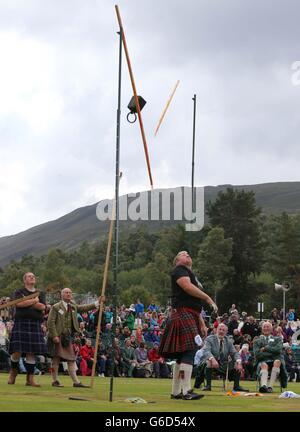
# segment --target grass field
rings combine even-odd
[[[51,380],[49,375],[39,376],[36,380],[43,386],[39,388],[33,388],[24,386],[26,375],[18,375],[16,385],[7,385],[8,374],[0,374],[0,412],[156,412],[187,412],[191,411],[206,412],[300,412],[300,399],[279,399],[280,390],[277,386],[274,394],[268,394],[261,397],[227,396],[221,389],[221,381],[214,381],[213,392],[206,392],[196,391],[206,395],[202,399],[195,401],[170,400],[171,388],[171,379],[138,379],[114,378],[114,395],[113,402],[109,402],[109,391],[110,379],[95,377],[95,384],[93,389],[79,389],[73,388],[69,376],[60,376],[60,381],[64,384],[65,388],[55,388],[51,386]],[[129,403],[124,400],[131,397],[140,397],[149,403]],[[289,383],[288,389],[300,394],[300,383]],[[247,387],[251,391],[255,391],[255,382],[243,382],[242,385]],[[79,397],[88,399],[84,401],[76,400],[70,400],[69,397]],[[81,380],[86,384],[90,385],[90,378],[85,377]]]

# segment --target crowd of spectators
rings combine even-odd
[[[112,335],[113,319],[113,308],[107,305],[104,309],[101,324],[100,342],[97,354],[96,374],[100,377],[110,376],[114,365],[115,376],[122,377],[145,377],[168,378],[172,376],[172,362],[161,358],[158,353],[158,348],[161,336],[164,330],[169,311],[168,308],[162,308],[153,301],[147,307],[138,299],[127,308],[124,304],[116,309],[116,333]],[[233,304],[226,314],[219,316],[207,316],[202,312],[208,328],[208,335],[215,332],[219,324],[224,322],[228,327],[228,333],[233,339],[236,350],[240,352],[243,367],[242,379],[255,380],[255,374],[253,356],[253,344],[255,340],[261,333],[261,323],[254,317],[244,312],[239,312],[237,307]],[[94,356],[96,332],[99,312],[95,310],[77,316],[80,323],[80,331],[74,335],[73,346],[76,354],[77,374],[84,376],[91,375]],[[294,309],[290,309],[283,317],[283,311],[278,311],[275,307],[266,318],[273,323],[273,334],[282,338],[284,345],[284,354],[286,366],[291,381],[300,381],[300,364],[295,362],[292,339],[294,333],[300,329],[300,321]],[[10,366],[10,357],[8,353],[9,336],[13,325],[13,308],[0,310],[0,371],[8,371]],[[51,359],[46,355],[37,357],[37,367],[35,373],[40,374],[49,373],[51,366]],[[48,305],[42,326],[46,341],[47,335],[47,314],[52,306]],[[67,365],[62,362],[60,368],[60,372],[67,374]],[[198,353],[195,357],[195,367],[199,358]],[[0,302],[9,301],[8,297],[0,300]],[[22,372],[22,360],[20,360],[20,369]]]

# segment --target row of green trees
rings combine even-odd
[[[274,291],[274,282],[280,283],[284,280],[291,282],[292,288],[287,295],[287,306],[297,307],[300,299],[300,217],[284,214],[265,217],[256,205],[254,192],[236,191],[229,187],[225,192],[220,192],[215,202],[208,202],[206,207],[209,223],[201,231],[194,233],[186,232],[183,225],[173,226],[152,234],[144,226],[132,234],[121,233],[120,240],[118,278],[118,303],[130,304],[138,297],[147,305],[153,300],[163,305],[167,303],[170,292],[170,274],[173,258],[179,250],[189,250],[193,258],[193,267],[208,293],[215,298],[222,312],[226,311],[233,302],[241,309],[254,313],[258,301],[264,301],[266,312],[283,304],[281,294]],[[0,271],[0,296],[10,296],[15,289],[20,287],[23,273],[32,270],[39,278],[39,287],[52,292],[68,285],[77,293],[99,293],[102,282],[106,252],[106,242],[91,244],[84,242],[77,250],[67,251],[55,249],[40,257],[26,255],[18,262],[12,262]],[[111,267],[107,291],[108,299],[111,295],[113,275]]]

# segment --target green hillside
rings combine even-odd
[[[0,266],[3,266],[12,260],[16,260],[27,254],[39,255],[44,253],[50,248],[60,248],[64,250],[74,249],[83,241],[93,242],[98,241],[108,234],[108,222],[102,222],[97,219],[96,214],[97,203],[92,205],[79,208],[68,214],[55,220],[34,227],[15,235],[0,238]],[[300,214],[300,182],[282,182],[280,183],[269,183],[253,185],[244,185],[234,186],[230,185],[210,186],[205,186],[205,202],[210,200],[214,201],[218,193],[230,186],[239,190],[254,191],[256,195],[256,204],[262,208],[264,214],[278,214],[284,211],[290,214]],[[134,231],[143,224],[147,225],[150,231],[157,231],[163,227],[178,222],[170,221],[161,221],[147,222],[143,221],[131,222],[120,222],[120,231]]]

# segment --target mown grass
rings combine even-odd
[[[206,396],[196,401],[170,400],[171,388],[171,379],[140,379],[114,378],[113,402],[109,402],[110,379],[95,377],[95,383],[93,388],[81,389],[73,388],[69,376],[60,376],[60,381],[64,384],[65,388],[56,388],[51,386],[51,380],[49,375],[41,376],[36,379],[43,387],[35,388],[25,386],[25,375],[18,375],[16,385],[7,385],[8,374],[0,374],[0,412],[156,412],[187,412],[191,411],[206,412],[300,412],[300,399],[279,399],[280,390],[277,386],[275,393],[265,395],[261,397],[228,396],[222,390],[221,382],[215,381],[212,392],[207,393],[198,391]],[[124,400],[134,397],[143,398],[148,403],[129,403]],[[300,383],[290,383],[288,389],[300,394]],[[251,391],[255,391],[256,382],[244,382],[243,385]],[[90,385],[90,377],[83,377],[81,382]],[[83,398],[87,400],[69,400],[70,397]]]

